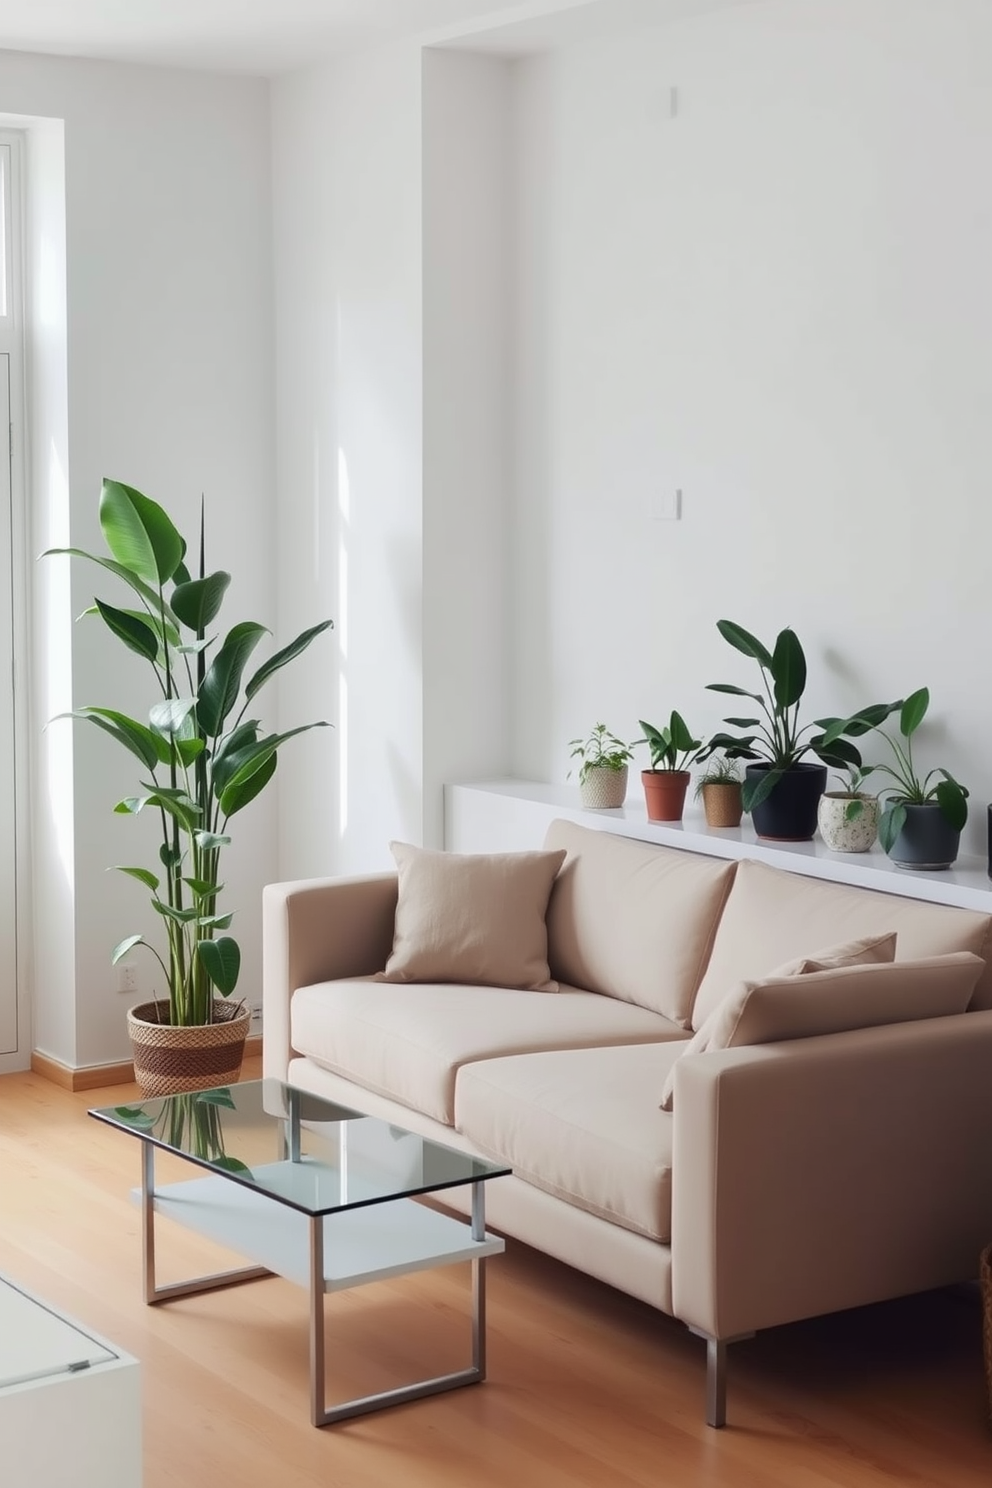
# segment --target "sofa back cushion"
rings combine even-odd
[[[875,891],[830,883],[747,860],[741,862],[716,932],[712,952],[692,1010],[692,1027],[697,1030],[736,982],[764,978],[785,961],[810,954],[815,947],[868,935],[896,931],[898,939],[897,960],[916,960],[963,949],[986,958],[992,920],[988,914]],[[972,1006],[992,1006],[992,968],[984,966],[972,999]]]
[[[734,862],[653,845],[560,820],[550,824],[545,841],[546,849],[567,849],[567,858],[555,882],[547,914],[548,957],[552,978],[641,1006],[688,1028],[692,1005],[735,870]]]
[[[738,983],[714,1010],[687,1044],[681,1047],[679,1055],[811,1037],[883,1025],[964,1013],[985,965],[981,958],[966,951],[916,960],[843,965],[836,968]],[[672,1110],[674,1066],[663,1088],[661,1110]]]

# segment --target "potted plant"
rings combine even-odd
[[[720,829],[739,827],[743,813],[742,784],[742,769],[738,760],[718,752],[709,757],[704,773],[697,781],[694,793],[695,799],[702,800],[707,827]]]
[[[139,934],[128,935],[111,953],[114,964],[136,946],[145,944],[161,965],[167,997],[135,1008],[129,1014],[136,1079],[152,1095],[226,1085],[238,1078],[250,1013],[230,1000],[240,972],[240,949],[227,931],[233,916],[221,908],[221,859],[231,819],[260,794],[275,773],[279,748],[286,739],[321,724],[307,724],[280,734],[266,734],[249,710],[263,685],[333,623],[328,619],[303,632],[243,680],[246,664],[267,629],[256,621],[240,621],[219,641],[212,633],[231,575],[205,570],[203,518],[201,512],[198,575],[192,578],[184,560],[188,546],[163,508],[122,482],[103,481],[98,516],[109,555],[93,554],[74,548],[49,551],[90,559],[125,583],[136,598],[136,607],[124,609],[97,598],[92,608],[119,642],[148,662],[154,675],[156,696],[145,723],[108,706],[86,706],[70,713],[105,731],[141,765],[140,794],[125,797],[113,808],[124,815],[152,811],[159,821],[160,843],[156,867],[123,867],[118,870],[145,885],[166,932],[165,958]],[[177,1064],[160,1046],[177,1048]]]
[[[844,720],[819,720],[814,724],[799,726],[799,706],[805,691],[807,676],[805,655],[799,639],[791,628],[781,630],[771,651],[738,624],[724,619],[716,623],[722,637],[739,652],[758,663],[765,691],[758,694],[730,684],[708,684],[709,690],[750,699],[758,704],[762,716],[756,718],[728,717],[724,721],[734,727],[757,730],[744,736],[717,733],[706,747],[706,755],[718,748],[730,757],[747,760],[743,793],[744,810],[751,812],[758,836],[775,840],[805,841],[813,838],[817,823],[817,806],[826,784],[828,764],[839,768],[861,764],[860,753],[849,740],[880,725],[897,704],[872,705]],[[810,733],[815,727],[823,730],[829,722],[838,725],[829,738],[824,732]]]
[[[934,768],[924,778],[919,775],[913,760],[912,740],[927,714],[930,701],[929,691],[925,686],[906,698],[899,712],[898,736],[879,730],[891,749],[894,763],[878,765],[874,768],[895,783],[887,788],[879,824],[879,841],[894,863],[903,867],[936,870],[949,868],[957,858],[961,832],[967,821],[969,792],[944,768]]]
[[[690,778],[690,767],[699,757],[702,742],[693,738],[684,720],[678,712],[673,710],[667,726],[659,728],[640,719],[640,725],[649,748],[651,764],[649,769],[642,771],[648,821],[667,822],[682,820],[685,797]]]
[[[628,781],[628,763],[633,757],[633,744],[627,744],[609,731],[604,723],[597,723],[587,738],[570,740],[571,758],[580,760],[579,777],[580,796],[583,807],[590,809],[615,809],[624,805]]]
[[[818,803],[817,822],[824,843],[832,852],[868,852],[877,840],[879,815],[879,799],[861,788],[875,767],[851,764],[837,774],[843,788],[824,792]]]

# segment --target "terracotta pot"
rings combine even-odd
[[[741,782],[704,782],[701,791],[706,822],[710,828],[735,828],[740,825],[743,814]]]
[[[879,809],[877,797],[859,793],[855,796],[841,792],[826,792],[818,801],[817,816],[819,829],[825,844],[830,851],[852,853],[869,851],[877,839]],[[861,802],[861,812],[852,819],[848,815],[848,809],[855,800]]]
[[[203,1025],[174,1027],[168,1023],[169,1007],[165,1002],[146,1003],[129,1010],[127,1017],[136,1080],[146,1096],[161,1096],[205,1089],[236,1083],[239,1079],[251,1016],[250,1008],[240,1003],[229,1004],[218,999],[214,1003],[214,1023]]]
[[[673,822],[682,820],[686,793],[690,780],[689,771],[656,771],[644,770],[641,774],[645,795],[648,821]]]
[[[626,764],[618,771],[605,766],[590,766],[580,784],[580,797],[582,806],[587,809],[615,809],[623,806],[626,794],[628,781],[628,768]]]

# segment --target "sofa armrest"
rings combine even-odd
[[[290,1040],[290,1001],[296,988],[334,979],[370,975],[383,969],[391,952],[397,893],[397,874],[393,872],[359,877],[304,880],[270,884],[263,888],[262,905],[263,929],[263,1075],[285,1080],[292,1051]]]
[[[980,1250],[992,1237],[992,1013],[977,1013],[686,1057],[677,1067],[674,1100],[672,1270],[674,1315],[712,1338],[725,1339],[789,1321],[975,1278]]]

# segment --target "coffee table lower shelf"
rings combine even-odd
[[[405,1197],[326,1215],[312,1217],[223,1177],[205,1177],[155,1188],[152,1144],[143,1141],[143,1184],[134,1195],[142,1205],[145,1301],[155,1304],[276,1274],[307,1289],[310,1296],[310,1356],[311,1420],[316,1427],[326,1425],[485,1379],[485,1306],[484,1261],[506,1249],[504,1240],[484,1230],[483,1183],[473,1184],[473,1219],[471,1225]],[[472,1362],[469,1368],[331,1406],[326,1405],[323,1294],[463,1261],[472,1262]],[[161,1286],[155,1280],[155,1215],[165,1217],[253,1261],[248,1267]]]

